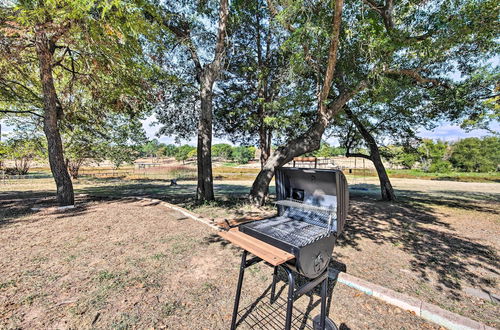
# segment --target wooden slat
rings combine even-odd
[[[287,252],[253,237],[242,232],[240,232],[238,228],[233,228],[228,231],[222,231],[218,234],[223,238],[240,247],[259,257],[274,266],[277,266],[290,260],[294,258],[294,255]]]

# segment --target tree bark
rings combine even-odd
[[[60,206],[74,205],[74,197],[73,186],[64,161],[63,148],[58,123],[62,115],[62,109],[60,106],[54,84],[52,70],[52,61],[55,48],[54,42],[49,39],[44,31],[36,31],[35,43],[39,62],[40,77],[42,85],[44,108],[44,132],[47,140],[48,146],[49,163],[57,188],[57,200]]]
[[[261,33],[261,19],[259,10],[256,11],[256,33],[257,55],[258,66],[260,72],[258,76],[259,77],[257,94],[259,131],[260,163],[261,165],[261,170],[270,156],[271,146],[272,132],[270,128],[266,127],[265,121],[266,113],[266,105],[271,102],[269,80],[269,76],[271,71],[270,67],[271,55],[271,31],[269,27],[266,32],[265,45],[265,56],[263,52]]]
[[[204,77],[202,81],[200,94],[201,98],[201,106],[198,127],[197,161],[198,174],[197,195],[197,200],[205,200],[207,201],[214,200],[213,181],[211,158],[212,132],[212,94],[213,82],[211,83]]]
[[[198,80],[200,84],[200,99],[201,103],[198,127],[197,163],[198,171],[197,200],[202,201],[209,201],[214,200],[211,150],[212,140],[212,134],[213,114],[212,110],[213,86],[218,75],[221,69],[225,54],[227,26],[229,11],[228,4],[228,0],[220,0],[218,30],[214,58],[212,62],[202,67],[196,54],[193,49],[193,59],[198,72]]]
[[[265,128],[264,124],[260,122],[259,133],[259,147],[261,151],[260,157],[261,169],[262,169],[269,158],[271,153],[271,148],[272,134],[270,130]]]
[[[366,157],[372,161],[376,169],[380,184],[381,194],[382,200],[391,201],[397,200],[396,199],[395,193],[382,161],[377,143],[373,137],[370,133],[362,123],[350,109],[347,108],[344,110],[347,116],[354,124],[362,136],[370,150],[370,155]],[[356,156],[356,154],[351,154],[347,153],[346,156]]]

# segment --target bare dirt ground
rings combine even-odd
[[[0,327],[8,329],[24,328],[29,329],[109,328],[122,329],[132,328],[213,329],[227,329],[229,325],[241,251],[223,241],[206,226],[152,202],[127,200],[98,202],[80,198],[78,207],[72,210],[58,211],[51,209],[36,212],[20,211],[6,213],[4,206],[16,203],[2,194],[2,217],[10,219],[0,223],[0,243],[2,250],[0,261]],[[427,323],[410,313],[385,304],[339,284],[334,287],[331,317],[344,329],[432,329],[437,327]],[[252,304],[267,292],[273,269],[258,263],[247,270],[241,307]],[[304,295],[295,305],[310,316],[317,315],[319,307],[312,308],[310,304],[319,301],[316,295],[312,301]],[[244,322],[240,328],[248,328]]]
[[[392,179],[400,201],[392,203],[378,201],[378,186],[375,178],[350,178],[351,192],[351,206],[345,235],[340,241],[334,252],[336,259],[346,264],[348,273],[434,304],[500,329],[500,306],[483,297],[489,294],[500,295],[500,270],[498,255],[500,247],[500,183],[469,183],[428,180]],[[264,216],[275,211],[272,204],[262,209],[246,205],[241,197],[248,192],[250,181],[219,181],[215,187],[219,202],[200,206],[193,204],[194,182],[181,182],[179,187],[169,187],[166,181],[137,181],[104,180],[100,181],[81,181],[76,186],[78,192],[85,195],[82,205],[94,205],[96,200],[115,198],[137,195],[150,196],[179,204],[219,223],[225,219],[241,221],[246,218]],[[0,236],[4,237],[5,229],[39,222],[40,214],[26,214],[31,206],[50,204],[53,194],[52,182],[48,181],[44,184],[9,187],[11,191],[0,192],[0,229]],[[353,328],[403,328],[402,324],[385,321],[385,325],[376,325],[380,317],[373,314],[373,303],[388,315],[394,310],[339,284],[335,289],[332,316],[337,321]],[[225,311],[229,311],[237,274],[238,253],[233,250],[230,254],[224,256],[232,268],[223,287],[227,286]],[[0,274],[2,291],[13,288],[10,277]],[[87,210],[81,215],[70,216],[85,224],[91,214]],[[98,246],[106,237],[102,228],[96,227]],[[194,249],[200,257],[214,250]],[[23,265],[32,267],[37,259],[26,259]],[[190,226],[190,232],[182,235],[196,235],[197,226]],[[81,230],[71,233],[69,225],[67,234],[80,238]],[[268,280],[261,283],[252,282],[254,286],[263,289]],[[423,326],[412,319],[412,328]],[[392,314],[392,322],[404,314]],[[262,272],[270,276],[264,265],[255,267],[263,267]],[[223,247],[220,241],[209,245]],[[365,314],[373,319],[365,319],[358,314]],[[211,323],[216,329],[222,323]],[[182,233],[182,225],[174,230]],[[117,217],[114,222],[127,221]],[[357,298],[367,300],[357,304]],[[139,214],[136,221],[144,221]],[[477,292],[482,293],[483,298],[477,297]],[[224,276],[228,268],[219,276]]]

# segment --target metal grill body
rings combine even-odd
[[[347,183],[343,174],[337,170],[282,168],[276,173],[276,181],[278,216],[241,225],[239,230],[245,233],[295,255],[295,259],[289,262],[289,266],[301,274],[313,279],[323,273],[329,263],[337,236],[343,231],[348,201]]]

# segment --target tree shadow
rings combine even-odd
[[[494,248],[463,236],[455,230],[447,223],[440,220],[431,205],[437,205],[466,210],[489,213],[497,213],[495,209],[482,201],[489,201],[490,197],[475,193],[465,194],[453,192],[441,193],[437,196],[419,191],[399,191],[400,198],[398,202],[386,202],[374,200],[369,195],[356,192],[352,192],[346,227],[344,233],[337,243],[340,246],[361,250],[360,240],[367,239],[380,245],[388,243],[398,247],[412,256],[411,269],[419,275],[423,280],[430,280],[430,273],[437,274],[439,284],[452,290],[452,295],[458,293],[453,291],[461,289],[461,281],[476,285],[494,286],[493,280],[482,272],[477,272],[473,268],[481,268],[495,275],[500,275],[498,257]]]
[[[89,199],[84,196],[75,196],[75,208],[61,209],[57,209],[57,204],[55,192],[45,191],[10,191],[0,193],[0,227],[19,223],[20,219],[28,215],[40,212],[50,212],[50,214],[56,214],[58,218],[70,217],[79,215],[87,211]],[[35,218],[22,220],[23,224],[33,223],[44,220],[43,215]]]

